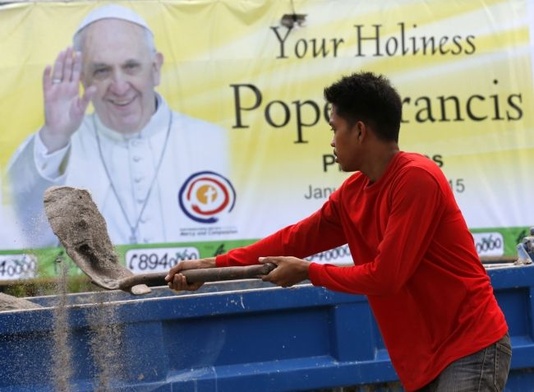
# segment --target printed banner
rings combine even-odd
[[[400,149],[424,153],[444,171],[470,227],[480,255],[515,255],[515,247],[534,224],[534,206],[529,201],[532,177],[530,167],[534,150],[533,83],[533,40],[534,12],[527,0],[428,1],[424,0],[342,1],[314,0],[274,1],[215,0],[182,2],[160,0],[109,2],[27,2],[0,5],[0,167],[3,173],[0,218],[0,279],[56,274],[54,264],[61,250],[42,211],[43,191],[52,184],[88,188],[107,222],[111,238],[125,264],[134,272],[166,270],[180,259],[206,257],[251,242],[314,212],[350,174],[339,171],[330,145],[329,110],[322,97],[323,89],[344,75],[363,70],[386,74],[403,97],[403,118],[400,137]],[[131,8],[152,30],[157,51],[163,55],[156,91],[162,99],[146,133],[160,132],[147,142],[113,136],[94,115],[99,105],[91,105],[65,153],[55,152],[57,169],[50,169],[55,155],[40,151],[36,134],[44,124],[43,72],[72,41],[73,34],[89,12],[109,3]],[[342,247],[309,258],[321,262],[349,262],[349,249]],[[119,58],[122,47],[112,53]],[[115,72],[101,68],[94,72]]]

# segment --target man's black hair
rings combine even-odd
[[[372,126],[377,136],[382,140],[398,142],[398,138],[402,114],[402,102],[398,93],[385,76],[374,74],[370,72],[361,72],[345,76],[335,83],[324,89],[324,96],[327,101],[336,107],[336,113],[353,125],[359,120]]]

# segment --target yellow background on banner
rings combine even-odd
[[[426,153],[442,167],[449,179],[470,226],[474,228],[520,226],[534,223],[534,208],[528,205],[530,172],[528,163],[534,149],[531,44],[526,0],[428,1],[419,0],[347,1],[308,0],[283,1],[237,0],[169,1],[141,1],[115,2],[131,7],[145,18],[154,31],[158,48],[165,56],[160,91],[174,109],[219,124],[231,131],[233,176],[240,203],[236,213],[245,226],[249,237],[256,238],[306,215],[321,205],[326,197],[304,197],[310,189],[333,190],[347,176],[334,165],[327,165],[331,138],[321,90],[344,74],[364,70],[387,74],[405,100],[404,121],[401,131],[401,149]],[[106,2],[22,2],[0,7],[0,146],[0,165],[4,170],[17,146],[43,123],[41,79],[45,64],[51,64],[59,51],[69,45],[72,33],[88,11]],[[290,31],[280,23],[282,15],[293,13],[292,4],[296,13],[307,15],[304,25]]]

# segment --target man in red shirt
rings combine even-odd
[[[307,279],[313,284],[337,291],[366,295],[399,378],[408,391],[503,391],[507,379],[511,357],[511,347],[506,320],[495,298],[489,277],[479,259],[470,233],[445,176],[436,164],[423,155],[401,151],[397,145],[402,113],[402,102],[400,96],[385,77],[363,72],[344,77],[324,90],[325,99],[333,106],[329,122],[333,132],[332,146],[338,163],[344,171],[355,172],[330,197],[320,209],[308,217],[253,244],[213,258],[182,262],[170,270],[166,279],[173,290],[197,290],[201,284],[189,284],[180,272],[185,269],[242,265],[270,262],[278,266],[262,279],[286,288]],[[309,262],[302,258],[348,243],[354,262],[353,266],[339,266]]]

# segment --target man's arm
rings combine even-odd
[[[441,217],[445,208],[442,190],[435,178],[422,170],[418,169],[411,171],[396,179],[396,183],[392,186],[391,207],[387,213],[387,223],[381,240],[377,247],[376,256],[371,260],[359,260],[358,264],[353,266],[339,266],[313,263],[309,270],[310,279],[314,285],[323,286],[335,291],[369,295],[387,295],[395,293],[403,287],[418,267],[425,256],[439,226],[442,222]]]
[[[286,287],[307,279],[309,262],[301,258],[321,251],[334,248],[346,243],[342,228],[339,222],[333,202],[329,199],[320,210],[299,222],[278,231],[250,245],[232,250],[225,254],[212,258],[181,262],[170,270],[166,278],[170,288],[177,290],[197,290],[201,285],[197,284],[189,285],[180,271],[193,268],[205,268],[247,265],[269,262],[276,263],[277,267],[262,279]]]
[[[8,170],[11,194],[21,226],[30,247],[48,246],[57,244],[57,239],[49,227],[44,213],[43,200],[44,191],[50,186],[62,184],[64,179],[63,173],[67,163],[70,142],[70,138],[80,126],[89,103],[96,90],[94,87],[88,87],[80,97],[81,55],[68,48],[58,54],[53,66],[47,66],[43,73],[43,93],[45,113],[45,123],[38,133],[29,137],[17,151],[11,160]]]
[[[96,91],[96,86],[89,87],[79,96],[81,69],[81,54],[74,51],[69,47],[58,54],[53,66],[47,66],[43,73],[43,92],[45,112],[45,123],[39,132],[41,138],[49,153],[59,150],[67,146],[71,137],[80,126],[91,99]]]
[[[257,264],[260,257],[271,256],[293,256],[299,258],[303,258],[319,252],[340,246],[346,243],[346,239],[332,197],[316,212],[295,224],[286,227],[250,245],[232,250],[216,257],[216,263],[218,267]]]

